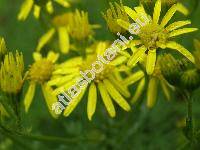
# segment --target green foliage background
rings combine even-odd
[[[71,116],[67,118],[62,117],[58,120],[53,120],[49,114],[40,89],[38,87],[34,101],[28,114],[24,114],[23,125],[34,134],[39,135],[48,135],[60,137],[71,140],[71,142],[59,143],[61,142],[49,142],[45,141],[41,142],[36,141],[25,138],[19,138],[25,145],[20,146],[16,141],[12,142],[7,139],[9,138],[0,134],[0,149],[5,150],[13,149],[14,150],[28,149],[67,150],[65,149],[84,150],[96,149],[103,150],[112,149],[116,150],[120,149],[129,150],[157,150],[181,149],[187,141],[183,135],[182,128],[177,127],[177,123],[186,116],[186,106],[183,100],[177,98],[178,96],[173,97],[170,102],[165,100],[162,93],[159,93],[158,100],[155,106],[151,111],[146,108],[146,101],[145,94],[140,102],[133,106],[132,112],[128,113],[118,110],[116,118],[110,119],[103,105],[100,100],[98,101],[97,108],[93,121],[88,121],[86,114],[86,98],[81,102]],[[4,37],[6,41],[9,51],[18,49],[23,52],[26,66],[26,69],[33,62],[32,53],[36,47],[37,41],[41,35],[45,32],[38,22],[31,16],[24,22],[17,21],[17,16],[22,0],[0,0],[0,36]],[[115,39],[107,29],[104,21],[101,15],[101,11],[105,11],[109,6],[108,4],[109,0],[80,0],[80,3],[76,4],[72,9],[77,8],[88,11],[91,23],[97,23],[102,25],[102,29],[98,30],[95,37],[100,40]],[[188,18],[191,19],[193,27],[197,27],[200,28],[200,3],[195,3],[195,0],[184,0],[183,3],[189,8],[192,13]],[[194,95],[194,117],[197,126],[200,125],[200,90],[197,90]],[[194,48],[192,44],[193,38],[200,39],[200,35],[199,31],[195,33],[187,35],[180,39],[180,43],[190,50],[192,51]],[[125,4],[133,7],[138,3],[136,0],[124,0]]]

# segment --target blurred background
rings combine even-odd
[[[151,110],[147,109],[145,94],[143,97],[138,103],[134,105],[132,111],[128,113],[120,110],[122,109],[117,110],[117,116],[113,119],[109,118],[103,104],[98,101],[97,106],[97,110],[92,121],[87,120],[86,107],[86,100],[82,100],[74,112],[67,118],[62,117],[57,120],[52,119],[48,112],[40,89],[37,89],[37,94],[31,106],[29,113],[24,115],[23,124],[32,133],[38,135],[44,135],[60,137],[72,140],[66,143],[45,141],[41,142],[27,139],[22,139],[27,146],[27,149],[67,150],[65,149],[82,150],[98,149],[101,150],[116,150],[120,149],[129,150],[153,150],[157,149],[162,150],[177,149],[181,149],[187,141],[183,134],[184,121],[186,114],[186,105],[184,101],[180,99],[178,101],[176,95],[169,101],[165,100],[162,93],[160,93],[156,104]],[[32,15],[24,22],[19,22],[16,18],[23,0],[0,0],[0,36],[4,37],[8,48],[11,51],[18,50],[23,51],[26,69],[33,62],[32,53],[35,49],[39,38],[45,32],[37,20],[34,19]],[[109,7],[110,0],[79,0],[79,2],[73,5],[72,10],[76,8],[89,12],[89,19],[92,24],[99,24],[102,26],[96,33],[95,38],[101,40],[114,40],[115,38],[108,30],[104,21],[100,13]],[[200,28],[200,5],[193,0],[183,0],[184,5],[188,7],[191,13],[188,17],[192,22],[192,26]],[[178,41],[191,51],[194,49],[193,44],[193,39],[195,38],[200,39],[200,33],[198,32],[183,36]],[[23,147],[12,141],[7,137],[0,135],[0,150],[19,149]],[[200,126],[200,90],[197,90],[194,95],[194,117],[196,126]],[[123,0],[123,3],[132,7],[139,3],[137,0]]]

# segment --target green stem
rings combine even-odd
[[[31,140],[40,141],[49,142],[53,142],[65,144],[69,145],[67,144],[71,143],[76,143],[81,139],[75,138],[69,138],[71,139],[57,137],[51,136],[44,136],[38,135],[40,136],[36,135],[32,135],[28,134],[30,135],[19,135],[20,137],[25,138]]]
[[[187,135],[192,145],[193,141],[194,132],[193,127],[193,114],[192,116],[193,112],[193,101],[190,95],[191,94],[187,94],[187,112],[186,123]]]
[[[0,131],[3,131],[4,133],[5,134],[11,136],[16,139],[21,138],[29,140],[37,141],[42,142],[51,142],[64,144],[68,145],[70,144],[74,144],[80,141],[99,141],[95,139],[90,139],[82,137],[70,138],[71,139],[64,137],[66,138],[62,137],[64,138],[52,136],[35,135],[29,134],[25,134],[17,132],[10,131],[10,130],[6,128],[1,124],[0,125]]]

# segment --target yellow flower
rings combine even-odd
[[[74,39],[79,41],[83,40],[87,40],[86,39],[91,37],[94,34],[93,29],[95,28],[99,28],[99,25],[92,25],[89,23],[88,14],[87,12],[76,10],[71,17],[69,21],[69,33],[73,39],[74,37]]]
[[[111,32],[117,34],[119,31],[119,33],[123,33],[127,31],[126,30],[122,28],[122,27],[118,25],[116,21],[117,19],[121,19],[128,22],[129,20],[127,15],[124,10],[123,5],[121,0],[119,4],[115,2],[114,4],[110,3],[108,4],[110,4],[110,8],[105,12],[107,13],[102,13],[103,16],[106,21],[108,27]]]
[[[72,13],[67,13],[54,17],[54,20],[53,18],[52,22],[54,26],[50,29],[40,38],[37,46],[36,51],[40,51],[55,35],[57,30],[57,32],[59,40],[59,47],[62,53],[68,53],[69,51],[70,43],[68,29],[69,19]]]
[[[58,97],[63,98],[63,96],[68,97],[66,93],[79,96],[72,98],[68,105],[64,111],[64,116],[69,116],[71,113],[82,99],[88,87],[88,96],[87,111],[88,119],[91,120],[94,114],[96,109],[97,99],[97,91],[99,90],[101,97],[110,117],[115,117],[116,113],[112,99],[122,108],[126,111],[128,111],[131,109],[129,105],[124,98],[131,96],[126,87],[122,85],[122,79],[120,75],[121,67],[117,67],[125,61],[126,61],[126,57],[122,56],[118,57],[109,63],[106,59],[104,55],[102,55],[108,46],[108,43],[104,42],[99,42],[95,48],[96,54],[87,55],[85,59],[81,58],[82,57],[77,57],[70,59],[63,63],[57,66],[55,71],[53,73],[54,76],[51,81],[48,82],[48,85],[58,87],[54,91],[55,94],[59,94]],[[114,54],[111,56],[114,57]],[[78,87],[74,85],[80,86]]]
[[[70,48],[70,40],[69,36],[77,40],[85,40],[91,36],[92,36],[93,32],[93,28],[98,27],[95,25],[90,25],[89,22],[88,17],[88,13],[87,13],[83,11],[76,10],[74,13],[68,12],[70,13],[67,13],[54,17],[52,21],[53,27],[46,32],[39,40],[36,50],[39,51],[55,36],[57,30],[59,41],[59,47],[62,53],[68,53]]]
[[[166,81],[161,72],[159,64],[160,58],[157,62],[155,69],[152,75],[150,76],[149,76],[147,84],[147,106],[148,108],[152,108],[155,104],[157,98],[157,94],[159,89],[158,90],[159,85],[160,85],[164,94],[168,101],[169,99],[170,101],[170,89],[173,90],[173,87]],[[139,82],[136,89],[135,93],[131,100],[132,103],[134,103],[140,98],[144,91],[146,85],[146,81],[145,76],[143,71],[140,70],[138,71],[126,78],[123,82],[124,85],[127,86],[131,85],[137,82]]]
[[[53,103],[57,102],[57,100],[56,95],[53,95],[53,90],[47,84],[47,83],[50,79],[54,70],[55,64],[54,64],[57,60],[59,56],[59,55],[51,51],[50,51],[47,56],[46,58],[43,58],[40,53],[35,52],[33,55],[35,61],[30,67],[27,78],[29,81],[29,87],[26,93],[24,101],[25,109],[26,113],[28,111],[34,97],[36,86],[36,84],[40,84],[42,88],[42,93],[43,91],[44,98],[48,107],[49,111],[53,117],[57,118],[57,115],[52,111],[51,106]]]
[[[161,0],[157,0],[155,4],[153,15],[153,19],[148,15],[146,13],[142,5],[134,8],[136,10],[132,10],[130,7],[124,6],[125,11],[137,24],[136,26],[134,23],[134,33],[137,34],[140,40],[134,40],[138,43],[134,45],[140,45],[140,46],[131,57],[128,62],[128,65],[131,66],[135,65],[140,59],[143,55],[147,55],[147,57],[146,70],[148,74],[152,74],[154,71],[155,66],[156,62],[157,51],[159,48],[164,49],[169,48],[175,50],[179,52],[189,59],[190,61],[194,63],[194,58],[192,54],[186,49],[181,45],[171,40],[170,39],[176,36],[186,33],[192,32],[197,30],[197,28],[185,28],[179,29],[179,28],[192,23],[188,20],[182,21],[178,21],[171,24],[166,27],[166,26],[176,11],[179,11],[183,13],[185,11],[179,3],[173,5],[167,12],[159,24],[159,20],[161,11]],[[117,21],[119,25],[128,30],[130,30],[129,27],[130,27],[130,23],[119,19]],[[144,18],[148,18],[149,21],[144,22],[140,21],[145,19]]]
[[[23,85],[23,76],[24,66],[23,57],[22,53],[20,53],[16,51],[16,54],[14,55],[10,51],[7,55],[6,53],[4,60],[1,65],[0,74],[0,89],[4,92],[10,94],[17,94],[20,92]]]
[[[43,9],[47,11],[50,15],[51,14],[54,12],[53,3],[56,3],[66,8],[70,7],[70,4],[66,1],[68,0],[54,0],[38,1],[38,2],[34,0],[24,0],[23,5],[22,3],[20,11],[18,15],[18,20],[24,21],[27,18],[33,8],[33,14],[36,19],[38,19],[40,17],[41,9],[43,10]]]

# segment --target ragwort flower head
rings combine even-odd
[[[126,111],[130,111],[130,106],[126,101],[124,97],[129,97],[130,94],[127,88],[120,83],[122,83],[122,79],[120,75],[121,70],[119,66],[121,64],[127,59],[123,55],[115,59],[108,64],[109,61],[102,55],[106,48],[108,48],[108,42],[99,42],[96,47],[95,52],[96,54],[87,55],[85,59],[78,57],[70,59],[63,63],[57,66],[55,71],[52,73],[56,76],[51,79],[48,83],[48,85],[54,86],[58,87],[53,91],[60,98],[64,98],[60,94],[66,95],[66,93],[70,94],[74,93],[75,90],[78,96],[71,100],[66,107],[64,111],[64,116],[69,116],[81,100],[86,92],[86,89],[88,89],[88,96],[87,111],[88,119],[91,120],[96,110],[97,98],[97,91],[99,90],[102,100],[106,108],[108,113],[111,117],[115,117],[116,113],[114,105],[113,100],[123,109]],[[94,65],[96,69],[96,73],[91,71]],[[96,61],[99,55],[103,56]],[[83,76],[88,76],[86,77],[83,80]],[[80,72],[82,72],[82,76],[81,77]],[[80,86],[73,86],[78,85]],[[67,93],[62,92],[64,91]]]
[[[183,88],[189,90],[187,91],[191,91],[195,90],[200,87],[200,74],[199,70],[192,68],[194,69],[189,69],[184,72],[183,73],[181,77],[181,81],[182,85]]]
[[[41,0],[43,1],[37,0],[24,0],[23,5],[22,3],[20,11],[18,15],[18,20],[24,21],[25,20],[26,20],[30,13],[32,9],[33,10],[33,14],[36,19],[38,19],[40,16],[41,11],[43,10],[50,14],[52,14],[54,11],[54,6],[53,8],[54,3],[56,3],[66,8],[70,7],[70,4],[66,1],[68,0]]]
[[[69,22],[69,32],[70,36],[76,40],[80,41],[81,40],[86,40],[91,37],[94,33],[93,29],[100,27],[97,25],[92,25],[89,23],[88,14],[87,12],[81,11],[80,11],[77,9],[69,19],[70,19]]]
[[[93,29],[99,26],[97,25],[92,25],[89,23],[88,14],[87,12],[76,10],[74,13],[70,12],[65,13],[54,17],[52,20],[52,28],[47,31],[39,40],[36,50],[38,52],[57,35],[58,39],[58,44],[60,49],[62,53],[66,54],[69,52],[70,48],[70,37],[73,39],[80,41],[78,42],[87,40],[90,38],[91,38],[94,33]]]
[[[200,83],[200,73],[198,69],[196,68],[194,64],[185,59],[177,60],[171,55],[170,54],[166,54],[161,57],[161,59],[160,64],[162,73],[166,80],[172,85],[179,88],[180,89],[186,89],[190,91],[192,91],[198,88]]]
[[[107,25],[109,29],[112,33],[117,34],[119,31],[119,33],[123,33],[128,32],[125,29],[118,25],[116,21],[117,19],[121,19],[128,22],[129,21],[128,16],[124,10],[123,5],[121,0],[119,4],[115,2],[114,4],[110,3],[108,4],[110,4],[110,8],[104,13],[102,13],[103,16],[106,21]]]
[[[136,10],[133,10],[125,5],[124,8],[127,14],[136,22],[138,22],[138,17],[139,18],[141,18],[141,15],[146,18],[150,18],[148,22],[142,24],[138,23],[139,29],[135,32],[138,36],[140,40],[136,40],[136,45],[140,46],[137,51],[133,54],[128,62],[129,67],[130,66],[134,66],[140,59],[143,55],[147,55],[146,70],[148,74],[152,74],[155,68],[157,52],[159,48],[164,49],[169,48],[175,50],[179,52],[189,59],[190,61],[194,63],[194,58],[192,54],[186,49],[181,45],[171,40],[173,37],[186,33],[192,32],[197,30],[197,28],[185,28],[179,29],[179,28],[192,23],[188,20],[184,21],[178,21],[166,26],[176,11],[180,11],[180,12],[184,13],[185,10],[182,10],[182,6],[178,3],[173,5],[167,12],[159,24],[159,20],[161,12],[161,0],[157,0],[155,4],[153,16],[152,18],[148,15],[146,13],[142,5],[134,8]],[[119,19],[118,22],[119,25],[128,30],[129,30],[130,24],[130,23]]]
[[[0,72],[0,89],[4,92],[10,94],[17,94],[20,92],[23,85],[23,78],[24,66],[23,55],[17,51],[16,52],[15,56],[14,54],[10,52],[7,54],[5,56],[4,60],[1,65]]]
[[[70,11],[69,13],[65,13],[61,15],[56,16],[53,18],[52,23],[53,27],[51,28],[39,39],[38,44],[36,50],[36,51],[40,52],[42,48],[56,36],[56,32],[57,33],[58,39],[58,44],[61,52],[65,54],[69,52],[70,46],[69,32],[68,28],[69,24],[69,21],[72,16],[72,14]]]
[[[160,65],[160,61],[161,59],[159,58],[156,64],[156,66],[152,75],[147,78],[146,79],[145,74],[143,71],[139,70],[135,72],[122,81],[125,86],[133,85],[131,84],[137,84],[137,87],[134,95],[131,100],[132,103],[134,103],[138,101],[143,93],[144,93],[146,85],[147,85],[147,106],[148,108],[152,108],[155,105],[157,98],[159,88],[160,86],[167,100],[170,100],[171,96],[170,94],[170,90],[173,90],[173,87],[166,81],[161,72]]]
[[[56,118],[58,116],[52,111],[51,106],[53,103],[57,102],[57,98],[51,93],[53,92],[51,88],[52,87],[47,86],[47,82],[51,79],[53,71],[54,71],[55,63],[57,60],[59,56],[59,55],[51,51],[50,51],[45,59],[40,53],[35,52],[33,55],[35,61],[32,66],[31,64],[27,77],[27,78],[29,81],[29,86],[27,92],[25,96],[24,102],[25,108],[25,110],[27,113],[34,97],[35,93],[36,86],[37,84],[41,85],[43,94],[47,105],[52,116]]]
[[[169,83],[173,85],[180,85],[180,81],[179,81],[181,74],[183,70],[186,70],[186,68],[185,64],[180,61],[181,60],[177,60],[170,54],[165,54],[161,56],[160,66],[161,68],[162,73]]]

